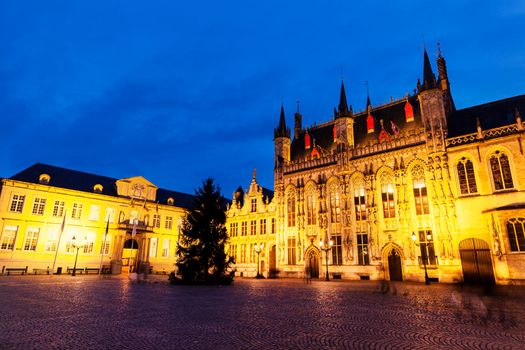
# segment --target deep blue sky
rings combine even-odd
[[[422,72],[422,47],[424,41],[434,64],[437,40],[447,61],[453,94],[457,107],[461,108],[525,93],[525,1],[362,1],[248,1],[67,1],[3,1],[0,7],[0,176],[8,177],[37,161],[118,178],[142,175],[160,187],[192,193],[207,176],[214,176],[228,198],[238,185],[248,187],[253,168],[257,168],[259,184],[273,188],[273,129],[278,123],[280,105],[283,100],[289,126],[293,126],[293,113],[299,98],[305,125],[329,120],[338,101],[341,76],[345,79],[349,101],[357,111],[364,108],[366,97],[365,81],[369,82],[372,104],[379,104],[412,91]]]

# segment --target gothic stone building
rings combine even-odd
[[[381,279],[423,281],[427,270],[429,280],[444,282],[474,281],[504,283],[519,283],[525,280],[525,168],[523,144],[524,125],[519,111],[525,111],[525,95],[458,110],[453,101],[445,61],[440,52],[437,59],[438,77],[434,75],[428,54],[424,51],[423,80],[418,82],[413,94],[380,106],[372,106],[368,97],[365,111],[355,113],[347,103],[344,85],[341,85],[340,101],[331,122],[303,128],[301,113],[295,112],[293,138],[287,124],[282,106],[278,127],[274,131],[275,156],[274,175],[274,194],[272,202],[256,209],[256,215],[265,215],[266,221],[275,218],[275,233],[259,234],[257,241],[265,241],[261,261],[280,270],[281,275],[324,277],[326,267],[331,275],[348,279]],[[250,209],[251,201],[245,201],[243,206],[235,202],[228,214],[233,255],[237,255],[239,266],[248,262],[243,256],[252,254],[244,230],[240,234],[230,225],[237,221],[243,227],[257,218]]]

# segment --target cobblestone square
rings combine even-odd
[[[0,277],[0,348],[7,349],[345,349],[525,349],[524,302],[525,290],[521,287],[500,287],[491,295],[484,295],[475,290],[452,285],[429,285],[402,283],[390,286],[388,291],[376,282],[316,281],[308,284],[300,280],[257,280],[239,279],[231,286],[169,286],[163,277],[150,278],[146,284],[135,284],[122,277],[100,278],[96,276],[40,276]]]

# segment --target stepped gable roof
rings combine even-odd
[[[455,137],[477,132],[477,123],[476,119],[479,119],[482,129],[485,130],[496,128],[516,123],[515,113],[517,108],[523,117],[525,113],[525,94],[496,101],[458,110],[449,114],[447,119],[448,127],[448,137]]]
[[[43,174],[48,174],[51,178],[47,185],[55,187],[93,193],[93,187],[97,184],[104,186],[100,194],[117,197],[116,179],[104,176],[87,173],[41,163],[37,163],[8,178],[10,179],[25,182],[38,184],[40,175]],[[174,199],[174,206],[185,208],[191,207],[194,196],[188,194],[159,188],[157,191],[157,202],[165,204],[170,197]]]
[[[293,138],[290,151],[290,158],[292,162],[300,159],[304,159],[307,155],[310,155],[313,149],[315,140],[315,144],[322,156],[323,152],[331,152],[335,145],[333,141],[333,133],[334,121],[333,121],[313,127],[301,131],[298,138]],[[305,149],[305,135],[307,131],[310,136],[310,149]]]
[[[380,120],[382,119],[385,131],[389,133],[391,138],[395,137],[392,129],[391,122],[393,121],[401,134],[423,127],[421,116],[419,102],[416,96],[409,96],[408,100],[412,106],[414,114],[414,121],[410,122],[406,122],[405,111],[405,106],[407,99],[403,99],[383,106],[372,108],[371,114],[374,119],[374,133],[368,133],[367,126],[367,121],[368,113],[366,110],[354,115],[354,138],[355,146],[363,146],[369,144],[374,144],[379,143],[379,134],[381,130]]]

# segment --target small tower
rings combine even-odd
[[[302,130],[302,115],[300,112],[300,103],[298,99],[297,104],[297,110],[295,114],[294,115],[294,139],[298,139],[299,135]]]
[[[286,163],[290,162],[290,129],[286,127],[286,124],[284,111],[284,107],[285,106],[281,105],[280,118],[278,127],[274,129],[274,135],[275,157],[275,169],[280,168]]]
[[[440,44],[438,42],[438,59],[437,57],[438,75],[439,85],[441,89],[444,93],[445,109],[447,114],[455,111],[455,105],[451,94],[445,58],[441,54]]]
[[[352,109],[348,107],[345,89],[344,85],[344,81],[342,81],[340,91],[340,99],[338,107],[336,113],[335,117],[334,134],[334,142],[340,142],[344,144],[348,147],[353,148],[354,146],[354,135],[353,126],[354,122],[352,114]]]

